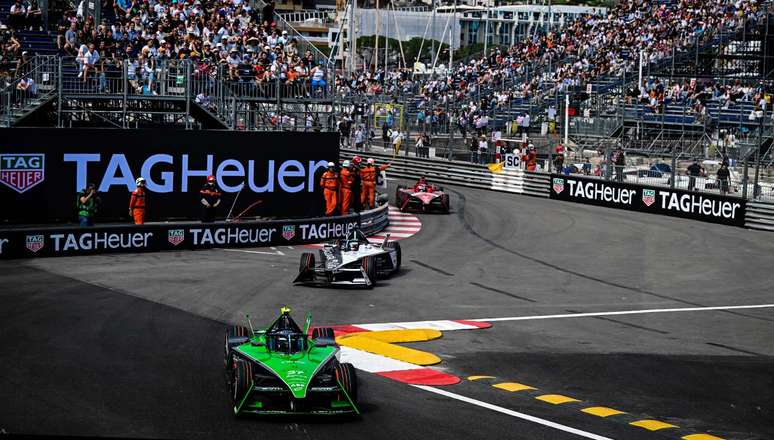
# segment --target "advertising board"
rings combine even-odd
[[[641,185],[591,178],[552,174],[551,179],[550,198],[555,199],[655,214],[687,218],[702,221],[744,227],[746,203],[744,199],[703,192],[692,192],[664,187]]]

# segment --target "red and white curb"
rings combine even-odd
[[[387,233],[390,235],[390,241],[399,241],[411,237],[420,231],[422,226],[420,219],[415,215],[407,213],[402,213],[397,207],[389,206],[388,215],[388,227],[374,235],[369,236],[368,240],[373,243],[381,243],[384,239]],[[304,245],[308,248],[323,248],[323,243]]]
[[[341,362],[349,362],[357,369],[408,384],[437,386],[458,384],[461,380],[459,377],[436,369],[417,365],[349,347],[341,347]],[[472,330],[488,328],[493,325],[489,323],[460,320],[441,320],[437,321],[424,321],[345,325],[331,326],[337,336],[354,333],[387,330],[432,329],[441,331]]]
[[[386,229],[370,237],[369,240],[379,242],[383,240],[386,234],[390,234],[391,241],[398,241],[412,236],[420,231],[422,225],[420,220],[416,215],[401,212],[397,207],[389,206],[388,217],[389,224]]]

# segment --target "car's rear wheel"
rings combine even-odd
[[[314,253],[310,252],[303,252],[300,258],[299,274],[305,275],[310,274],[314,271],[315,261],[315,257]]]
[[[400,268],[402,260],[402,252],[401,247],[399,242],[388,242],[385,246],[385,248],[389,249],[393,249],[395,250],[396,258],[396,264],[393,272],[397,272]]]
[[[401,191],[407,188],[406,187],[402,185],[398,185],[397,189],[396,190],[395,202],[397,207],[402,211],[404,210],[404,206],[407,195]]]
[[[362,258],[361,265],[371,283],[369,287],[373,288],[372,287],[376,284],[377,276],[375,260],[372,256]]]
[[[441,202],[443,207],[443,211],[446,213],[450,213],[450,202],[449,195],[444,193],[441,197]]]
[[[233,408],[235,415],[238,414],[239,409],[247,394],[252,386],[253,374],[252,364],[245,361],[237,361],[234,371],[234,375],[232,383],[232,394]]]
[[[225,368],[230,370],[233,366],[233,362],[232,349],[249,341],[250,337],[249,330],[243,326],[228,326],[225,332],[225,339],[224,348],[225,346],[224,360]]]
[[[348,363],[339,363],[336,368],[336,374],[339,382],[353,403],[356,403],[358,399],[358,385],[356,371],[352,364]]]

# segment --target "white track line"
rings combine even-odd
[[[573,434],[586,438],[597,440],[612,440],[612,439],[575,428],[564,425],[544,419],[519,412],[478,400],[450,392],[430,386],[418,385],[411,385],[420,389],[464,402],[514,417]]]
[[[662,309],[653,309],[635,310],[602,312],[576,313],[566,314],[544,315],[511,317],[489,318],[470,319],[467,321],[488,322],[516,321],[551,319],[574,318],[605,316],[627,315],[661,313],[687,312],[710,311],[774,308],[774,304],[762,304],[758,305],[719,306],[705,307],[676,308]]]
[[[223,251],[232,252],[238,252],[254,254],[275,255],[283,256],[286,254],[279,250],[275,250],[274,252],[258,251],[239,249],[216,248],[215,249]],[[276,249],[274,246],[270,249]]]

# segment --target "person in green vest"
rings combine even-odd
[[[94,226],[94,217],[97,211],[98,205],[100,201],[96,190],[96,185],[92,183],[89,183],[86,188],[79,193],[77,197],[76,204],[78,212],[80,226],[85,227]]]

